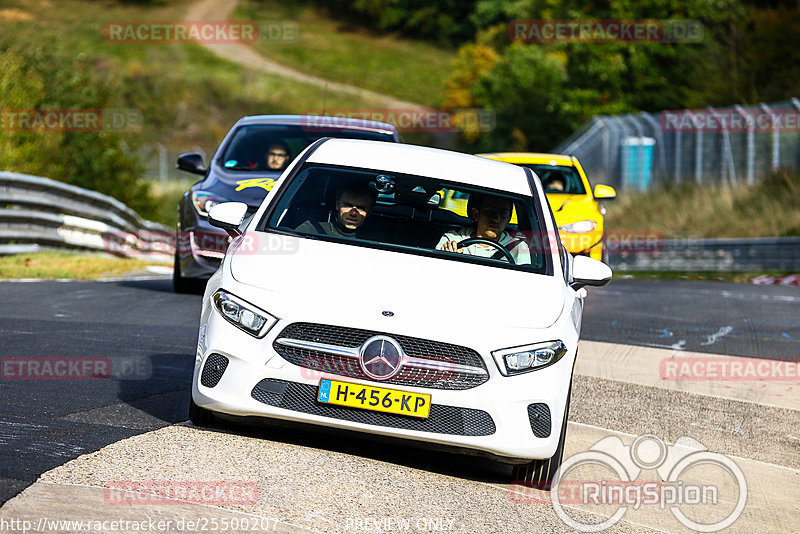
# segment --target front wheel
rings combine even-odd
[[[554,482],[554,479],[562,463],[571,395],[571,381],[570,384],[570,390],[568,393],[562,427],[557,448],[553,456],[548,459],[540,459],[534,460],[526,464],[513,465],[512,477],[514,482],[520,484],[540,490],[546,491],[550,491]]]

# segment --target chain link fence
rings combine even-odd
[[[605,183],[621,190],[644,190],[655,187],[692,182],[720,186],[751,185],[768,172],[780,168],[800,169],[800,100],[794,98],[785,101],[746,107],[707,108],[698,110],[680,110],[610,116],[597,116],[586,123],[552,151],[577,156],[593,183]]]

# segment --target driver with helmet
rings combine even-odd
[[[513,258],[515,264],[530,264],[531,260],[529,247],[524,240],[518,237],[513,237],[505,230],[510,221],[512,215],[513,205],[509,199],[487,195],[471,194],[468,201],[467,208],[468,216],[475,224],[446,232],[438,242],[436,249],[450,252],[454,252],[508,261],[502,249],[507,250]],[[471,238],[478,238],[498,244],[494,245],[488,243],[476,243],[458,249],[458,243]]]

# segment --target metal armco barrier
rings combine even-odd
[[[609,263],[614,270],[621,271],[699,271],[722,272],[771,271],[800,272],[800,237],[787,237],[783,238],[736,238],[714,239],[665,239],[656,250],[647,250],[617,253],[609,250]]]
[[[11,254],[36,251],[38,247],[49,248],[62,248],[105,252],[119,256],[157,259],[163,261],[174,254],[174,233],[166,226],[142,219],[138,214],[114,198],[103,194],[46,178],[0,171],[0,254]]]

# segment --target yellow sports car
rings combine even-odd
[[[616,192],[611,186],[597,184],[593,190],[577,158],[567,155],[532,153],[488,153],[479,155],[484,157],[527,167],[533,170],[541,180],[548,200],[552,208],[563,244],[572,254],[586,255],[598,260],[605,260],[604,251],[604,225],[603,216],[605,212],[597,200],[609,200],[616,197]]]

